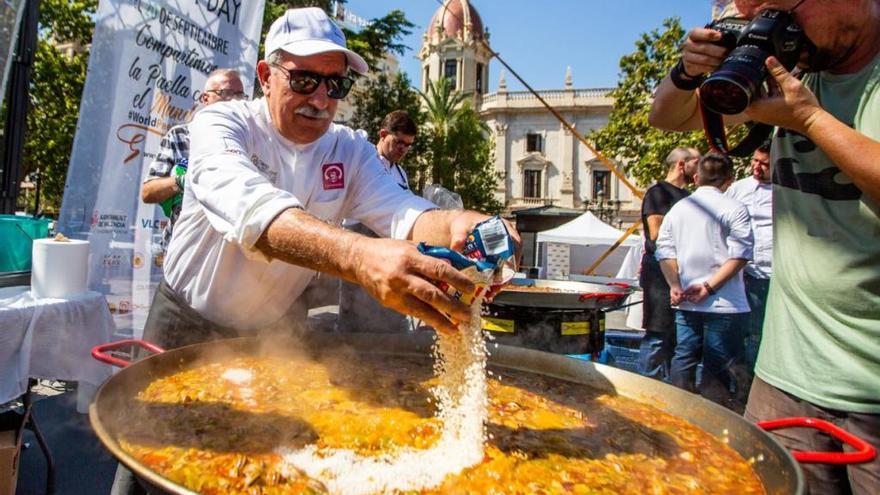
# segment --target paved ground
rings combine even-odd
[[[109,493],[116,467],[116,462],[101,445],[90,427],[87,415],[76,413],[76,391],[68,391],[57,395],[40,397],[33,406],[33,413],[45,437],[57,467],[56,495],[95,495]],[[45,493],[46,465],[43,455],[32,432],[26,431],[23,442],[30,447],[23,448],[20,459],[18,484],[16,495],[40,495]]]

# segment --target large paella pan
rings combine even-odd
[[[606,284],[571,281],[564,281],[515,278],[493,299],[493,304],[523,307],[553,309],[591,309],[608,310],[621,305],[626,298],[634,291],[630,285],[619,283],[610,283]]]
[[[102,443],[156,493],[321,493],[325,487],[295,470],[283,469],[284,450],[314,444],[341,446],[369,454],[403,445],[416,448],[428,447],[436,434],[425,389],[431,383],[430,338],[383,335],[323,335],[305,341],[264,343],[254,339],[238,339],[190,346],[154,355],[123,368],[102,386],[90,408],[90,420]],[[795,460],[764,432],[733,413],[689,393],[622,371],[531,350],[498,346],[491,349],[489,395],[491,412],[488,427],[490,437],[483,462],[423,493],[461,492],[474,493],[642,493],[649,490],[660,493],[802,493],[802,477]],[[263,377],[263,383],[232,390],[219,385],[239,381],[243,369]]]

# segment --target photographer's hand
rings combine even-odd
[[[880,167],[876,167],[876,157],[880,155],[880,141],[873,139],[864,133],[839,120],[820,107],[814,94],[799,81],[784,69],[775,58],[769,57],[766,63],[781,93],[757,100],[745,112],[753,119],[791,129],[807,137],[824,152],[833,163],[837,165],[862,192],[876,202],[880,202]]]
[[[746,110],[746,114],[753,120],[790,129],[805,135],[815,120],[823,111],[814,94],[795,77],[783,67],[775,57],[771,56],[765,62],[775,83],[774,87],[769,95],[755,100]]]
[[[692,76],[697,76],[714,71],[724,59],[727,53],[726,48],[716,44],[721,38],[721,33],[717,30],[705,28],[696,28],[691,30],[682,46],[682,59],[686,74]]]
[[[674,131],[687,131],[702,129],[702,120],[697,104],[697,92],[693,90],[684,90],[677,87],[668,75],[656,89],[649,119],[650,124],[657,128]],[[716,44],[721,38],[721,33],[717,30],[705,28],[696,28],[691,30],[682,46],[681,59],[684,77],[694,78],[713,71],[721,64],[727,53],[726,48]],[[725,116],[725,124],[732,125],[745,120],[740,116]]]

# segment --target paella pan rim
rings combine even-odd
[[[790,454],[766,432],[732,411],[686,391],[630,372],[595,363],[572,359],[562,355],[504,345],[489,343],[489,364],[503,368],[537,374],[589,386],[648,404],[687,421],[719,439],[726,430],[730,439],[729,445],[745,459],[762,455],[764,460],[753,465],[768,495],[804,493],[804,479],[800,467]],[[117,372],[101,386],[89,408],[89,420],[96,434],[107,450],[140,479],[166,493],[193,495],[197,494],[148,468],[122,449],[108,427],[114,409],[108,406],[115,400],[114,395],[132,390],[129,383],[150,382],[159,377],[185,368],[209,351],[227,349],[238,351],[258,349],[260,340],[253,338],[237,338],[187,346],[145,358]],[[305,347],[326,352],[328,346],[348,345],[359,351],[387,355],[428,357],[433,337],[430,333],[412,335],[378,334],[315,334],[306,339]]]
[[[505,306],[523,307],[545,309],[600,310],[611,310],[623,304],[624,300],[634,292],[634,288],[618,285],[562,280],[530,279],[513,279],[509,285],[494,297],[493,304]],[[517,287],[546,289],[545,291],[517,290]]]
[[[91,426],[102,443],[119,462],[136,475],[137,479],[146,481],[152,486],[160,489],[167,493],[185,495],[200,495],[162,476],[158,473],[146,467],[126,452],[106,429],[100,419],[97,408],[98,400],[98,394],[89,407],[89,416]]]

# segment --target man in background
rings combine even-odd
[[[672,384],[690,391],[696,391],[696,369],[702,359],[703,369],[699,392],[706,397],[719,403],[726,404],[733,398],[729,393],[744,385],[735,381],[734,374],[741,357],[742,339],[741,314],[749,311],[742,280],[741,270],[752,257],[753,239],[748,211],[742,203],[723,194],[733,180],[733,165],[728,156],[709,154],[700,159],[695,180],[698,187],[695,192],[672,207],[662,223],[656,245],[656,255],[670,290],[670,304],[675,307],[676,345],[670,371]]]
[[[169,219],[163,232],[162,245],[163,251],[167,246],[171,238],[173,226],[180,214],[186,171],[188,166],[190,143],[189,124],[181,124],[171,128],[163,138],[155,158],[149,167],[149,172],[142,185],[141,198],[144,203],[161,205],[164,213]],[[239,73],[235,70],[220,68],[210,73],[205,83],[203,91],[199,98],[204,108],[215,103],[247,98]]]
[[[337,330],[347,332],[394,333],[408,330],[406,316],[383,306],[359,286],[345,281],[340,281],[339,290],[339,315],[337,321]],[[409,190],[408,178],[400,163],[416,140],[418,129],[416,124],[406,111],[397,110],[388,114],[382,122],[376,147],[386,175],[402,189]],[[373,238],[379,236],[361,223],[345,221],[345,229]]]
[[[769,151],[769,144],[765,144],[754,152],[751,161],[752,175],[736,182],[726,191],[726,195],[745,204],[750,214],[754,240],[753,260],[744,267],[743,276],[747,299],[751,310],[748,317],[743,320],[744,334],[744,358],[746,371],[752,376],[761,339],[765,310],[772,271],[772,254],[773,232],[772,209],[772,190]]]
[[[640,346],[639,361],[639,370],[643,375],[665,381],[668,379],[670,363],[675,346],[675,328],[674,313],[669,303],[669,287],[663,276],[658,262],[655,257],[655,243],[664,217],[675,203],[689,195],[684,186],[692,183],[700,153],[697,149],[680,147],[670,152],[665,161],[668,171],[665,180],[657,182],[646,191],[642,204],[642,218],[645,241],[645,250],[642,260],[639,279],[643,294],[643,326],[645,333]]]
[[[418,126],[406,111],[398,110],[390,113],[384,118],[379,133],[377,148],[380,158],[385,166],[387,174],[393,177],[401,188],[409,189],[407,175],[400,163],[414,144],[418,133]]]

